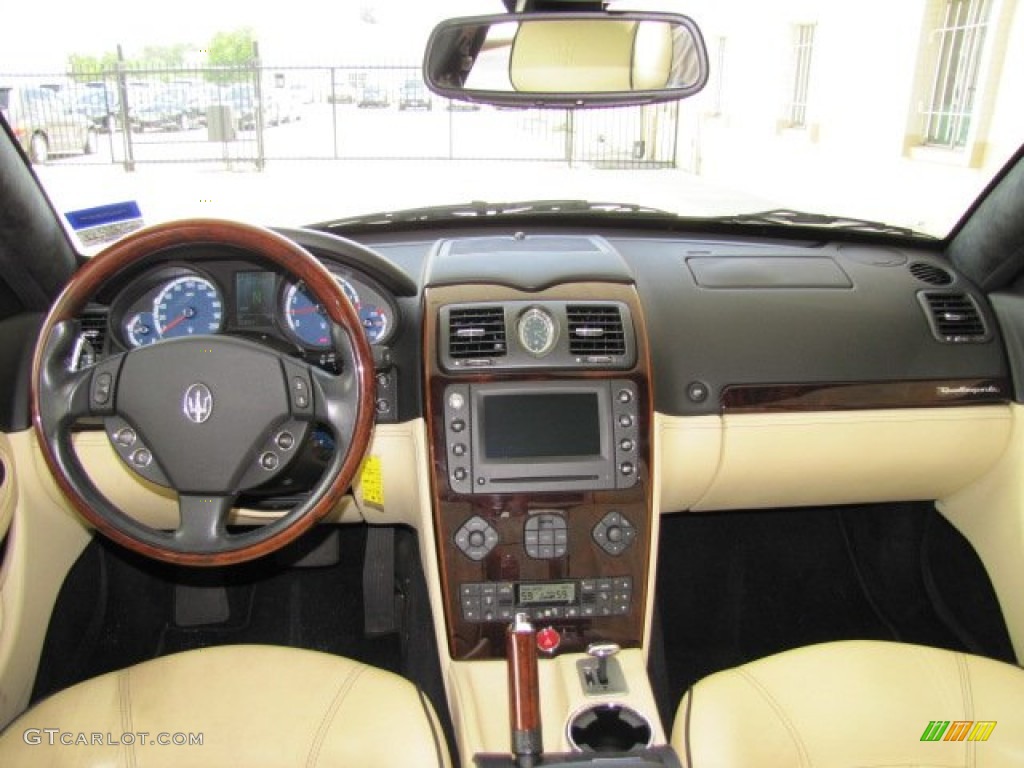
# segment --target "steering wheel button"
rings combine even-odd
[[[93,398],[95,402],[101,405],[105,405],[109,401],[112,387],[112,374],[103,372],[97,375],[94,385],[93,392]]]
[[[274,453],[269,451],[262,454],[260,458],[260,464],[262,468],[268,471],[273,471],[278,467],[280,462],[279,457]]]
[[[131,460],[134,465],[138,467],[147,467],[152,461],[152,455],[150,451],[144,448],[140,448],[132,453]]]
[[[118,431],[115,436],[117,443],[123,447],[127,448],[133,445],[136,440],[136,433],[131,428],[125,427]]]
[[[275,442],[278,448],[283,451],[288,451],[294,446],[295,440],[294,436],[289,431],[283,431],[277,435]]]
[[[309,396],[309,385],[302,377],[294,377],[292,384],[293,399],[295,407],[299,409],[304,409],[308,408],[310,403]]]

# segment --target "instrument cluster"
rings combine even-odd
[[[125,348],[135,348],[182,336],[225,333],[277,337],[310,353],[326,353],[331,347],[328,321],[320,305],[303,284],[292,281],[275,272],[236,262],[208,262],[200,266],[167,266],[146,274],[121,291],[111,307],[111,325],[118,343]],[[383,345],[394,335],[397,317],[395,304],[371,278],[336,264],[327,264],[329,269],[356,310],[370,345]]]

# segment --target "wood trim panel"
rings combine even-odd
[[[429,288],[424,297],[424,359],[428,412],[427,424],[431,463],[431,491],[449,651],[454,660],[503,658],[505,654],[505,622],[474,623],[463,620],[459,590],[462,583],[631,577],[633,586],[630,612],[620,616],[544,620],[542,626],[552,625],[562,633],[562,643],[557,652],[578,652],[595,640],[615,641],[624,647],[642,647],[651,546],[651,442],[653,398],[650,380],[649,350],[642,308],[634,287],[616,284],[586,283],[562,285],[533,294],[491,284]],[[596,381],[609,379],[630,380],[636,387],[638,420],[637,483],[630,489],[555,493],[458,494],[449,487],[443,399],[446,386],[453,383],[575,381]],[[496,302],[512,300],[622,301],[630,309],[636,334],[637,363],[629,370],[488,371],[446,372],[439,367],[439,307],[453,303]],[[565,557],[541,560],[528,557],[523,546],[525,520],[539,510],[561,511],[568,525],[569,550]],[[472,561],[453,543],[458,528],[476,514],[498,531],[499,543],[482,561]],[[609,511],[620,511],[637,530],[633,544],[617,557],[606,554],[591,535],[595,526]]]
[[[926,408],[1005,403],[1011,399],[1010,382],[1004,379],[977,378],[923,381],[864,382],[807,384],[737,385],[724,388],[720,401],[724,413],[755,413],[877,409]]]

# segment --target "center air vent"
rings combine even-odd
[[[452,309],[449,315],[448,355],[454,359],[505,357],[507,350],[503,307],[493,307],[475,307]]]
[[[612,356],[623,355],[626,350],[623,323],[619,308],[611,305],[570,305],[566,307],[570,353],[574,355],[587,356]]]
[[[913,262],[908,268],[912,275],[920,281],[933,285],[939,286],[948,285],[953,282],[953,277],[949,272],[938,266],[924,262]]]
[[[948,343],[967,343],[985,341],[990,337],[983,318],[975,302],[969,295],[926,292],[919,295],[925,309],[933,334],[941,341]]]

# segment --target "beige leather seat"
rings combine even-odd
[[[387,766],[448,766],[448,753],[431,704],[413,685],[399,676],[346,659],[317,652],[267,646],[222,646],[163,657],[78,684],[39,703],[11,724],[0,737],[0,767],[9,768],[24,766],[129,766],[136,768],[203,766],[289,767],[338,766],[382,767]],[[189,734],[200,734],[202,744],[188,744]]]
[[[842,766],[1024,766],[1024,670],[1016,666],[965,654],[906,644],[868,641],[848,641],[811,646],[786,652],[708,676],[689,690],[682,700],[673,727],[672,744],[690,768],[728,766],[779,768]],[[922,740],[928,732],[938,741]]]

